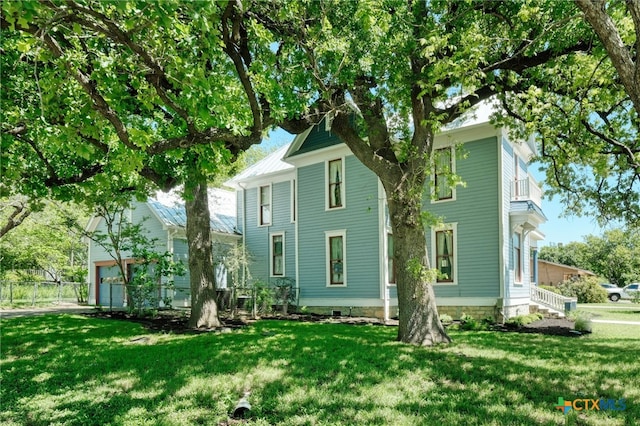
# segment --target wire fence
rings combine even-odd
[[[20,282],[16,281],[0,281],[0,306],[34,306],[67,303],[82,303],[86,302],[88,287],[87,283],[71,282],[52,282],[24,281]]]

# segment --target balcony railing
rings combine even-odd
[[[523,179],[512,181],[511,188],[511,201],[532,201],[539,206],[541,206],[542,193],[541,189],[533,178],[529,176],[525,179]]]

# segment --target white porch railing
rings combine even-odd
[[[560,312],[564,312],[566,307],[566,302],[577,302],[576,298],[565,297],[565,296],[540,288],[537,286],[531,286],[531,292],[530,297],[532,302],[554,309]]]
[[[534,202],[539,206],[541,206],[542,190],[535,180],[530,175],[525,179],[523,179],[512,181],[511,190],[511,201],[524,201],[529,200]]]

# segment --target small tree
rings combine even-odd
[[[146,217],[139,224],[134,224],[128,221],[124,214],[127,204],[117,200],[98,207],[97,214],[104,220],[106,232],[95,231],[86,235],[106,251],[114,261],[125,288],[128,304],[138,315],[142,315],[147,306],[158,308],[160,299],[159,287],[163,281],[167,288],[173,288],[173,277],[184,275],[186,270],[181,261],[174,261],[170,252],[156,250],[157,240],[149,238],[143,227]],[[129,256],[134,259],[134,264],[130,271],[124,260]],[[165,305],[170,305],[171,298],[165,297],[163,301]]]

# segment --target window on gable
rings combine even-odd
[[[328,162],[328,208],[336,208],[343,207],[344,199],[343,159],[337,159]]]
[[[284,276],[284,234],[271,234],[271,276]]]
[[[271,225],[271,188],[268,184],[267,186],[261,186],[259,189],[259,225]]]
[[[437,280],[437,282],[450,283],[455,281],[454,254],[454,232],[451,228],[446,230],[439,230],[435,232],[436,267],[439,273]]]
[[[338,231],[334,232],[326,232],[327,242],[327,284],[330,286],[342,286],[346,285],[346,276],[345,241],[346,236],[344,231]]]
[[[449,175],[454,172],[453,167],[453,162],[452,149],[449,147],[445,148],[434,150],[434,161],[435,165],[434,174],[433,189],[435,196],[435,200],[450,200],[454,198],[454,190],[450,184]]]
[[[516,283],[521,283],[523,275],[522,249],[522,238],[521,234],[516,232],[513,236],[513,249],[514,271],[514,278]]]

